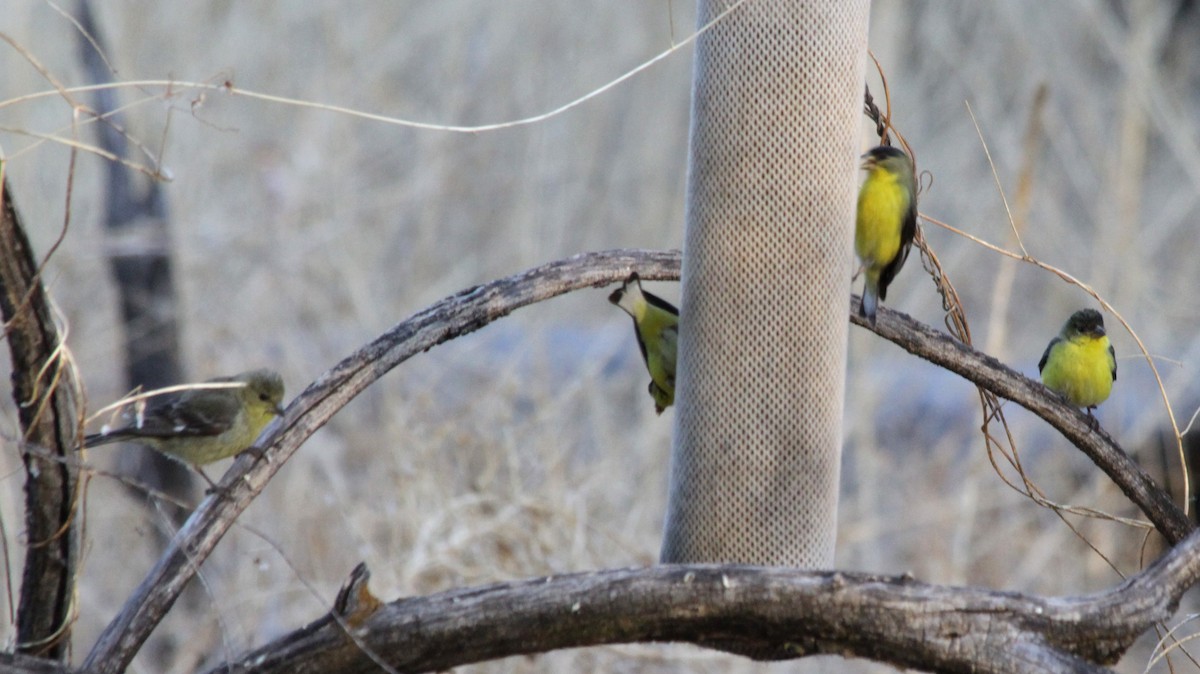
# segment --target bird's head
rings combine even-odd
[[[1095,338],[1104,337],[1106,333],[1102,316],[1096,309],[1083,309],[1072,314],[1067,323],[1065,332],[1071,335],[1084,335]]]
[[[284,395],[284,386],[282,378],[279,373],[273,370],[264,368],[243,373],[236,376],[233,380],[245,383],[243,391],[248,406],[274,416],[283,416],[282,402]]]
[[[861,168],[868,171],[879,169],[887,170],[892,173],[911,174],[912,170],[912,163],[908,155],[898,148],[890,146],[877,146],[861,156],[862,161]]]
[[[640,276],[634,271],[626,280],[621,287],[611,293],[608,298],[611,303],[618,306],[622,306],[622,300],[628,291],[630,284],[636,284],[640,291]]]

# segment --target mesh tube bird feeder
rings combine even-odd
[[[695,53],[675,427],[667,518],[661,557],[663,562],[730,562],[814,568],[832,566],[838,494],[853,233],[869,6],[868,0],[751,0],[733,10],[698,39]],[[708,24],[729,5],[723,0],[699,0],[699,26]]]

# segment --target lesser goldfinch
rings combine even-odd
[[[649,392],[654,401],[656,413],[660,414],[674,402],[677,343],[679,317],[677,308],[665,300],[642,290],[639,276],[634,272],[621,287],[609,295],[609,301],[622,309],[632,317],[637,341],[651,379]]]
[[[128,441],[148,446],[191,467],[211,484],[212,482],[199,466],[238,454],[249,447],[273,417],[282,415],[283,381],[278,373],[269,369],[258,369],[233,376],[211,379],[206,383],[236,383],[242,386],[219,388],[197,388],[155,397],[142,409],[135,408],[126,414],[129,424],[84,437],[84,445],[90,447],[121,441]]]
[[[1064,396],[1071,405],[1087,408],[1089,416],[1094,408],[1108,398],[1117,375],[1115,352],[1106,332],[1101,314],[1092,308],[1074,312],[1056,337],[1051,340],[1040,360],[1038,366],[1042,381],[1048,388]]]
[[[857,205],[855,249],[865,272],[865,281],[859,313],[874,325],[878,302],[885,300],[888,287],[904,263],[916,232],[916,190],[912,160],[903,151],[889,146],[878,146],[864,154],[862,166],[868,174],[860,189]]]

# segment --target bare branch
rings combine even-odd
[[[1045,598],[980,589],[929,585],[906,578],[740,566],[674,565],[573,574],[450,591],[427,597],[403,598],[379,608],[352,627],[353,640],[346,634],[347,623],[330,615],[212,672],[379,672],[378,660],[399,672],[433,671],[515,655],[539,653],[562,648],[638,642],[686,642],[749,654],[758,659],[789,659],[821,654],[863,657],[901,667],[943,672],[1106,672],[1099,664],[1114,664],[1141,633],[1174,614],[1181,595],[1200,578],[1200,534],[1195,534],[1137,576],[1108,591],[1074,598]]]
[[[101,636],[84,665],[96,672],[121,672],[235,519],[297,448],[345,404],[390,369],[416,354],[486,325],[518,308],[574,290],[623,280],[634,269],[645,279],[664,280],[679,278],[680,252],[618,250],[584,254],[462,291],[406,319],[320,377],[290,405],[282,421],[267,429],[259,444],[268,447],[259,458],[250,453],[238,459],[223,480],[221,492],[205,500],[172,541],[164,555]],[[1049,421],[1106,471],[1171,542],[1182,540],[1193,527],[1184,515],[1101,429],[1093,429],[1085,417],[1042,387],[993,359],[899,313],[881,309],[876,330],[882,336],[921,356],[1028,408]]]
[[[52,660],[20,654],[8,653],[0,653],[0,670],[8,674],[68,674],[71,670],[65,665]]]
[[[524,306],[582,288],[612,283],[626,278],[634,269],[645,279],[678,279],[681,254],[677,251],[614,250],[580,255],[462,291],[441,301],[403,321],[322,375],[290,404],[281,422],[268,427],[258,444],[268,447],[258,459],[249,451],[237,460],[221,483],[221,490],[203,501],[169,544],[164,554],[102,634],[84,663],[88,671],[117,673],[124,670],[208,554],[240,514],[296,449],[350,400],[385,373],[407,359],[451,339],[474,331]]]
[[[5,178],[0,184],[0,303],[12,364],[13,395],[19,414],[24,442],[44,447],[62,457],[73,445],[77,430],[74,380],[70,367],[64,367],[64,353],[30,243],[25,233]],[[73,517],[79,474],[74,466],[25,453],[24,458],[25,473],[25,534],[28,542],[17,617],[17,651],[57,659],[66,658],[78,551],[78,532]]]
[[[1129,457],[1113,438],[1078,409],[1071,406],[1040,383],[1024,376],[995,359],[901,313],[883,308],[878,317],[875,332],[913,354],[953,372],[999,396],[1019,404],[1045,420],[1085,454],[1109,476],[1172,545],[1181,541],[1195,529],[1195,525],[1141,467]],[[850,313],[852,322],[867,329],[872,327],[856,314],[858,299],[852,296]]]

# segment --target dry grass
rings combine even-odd
[[[425,132],[211,92],[181,92],[165,106],[152,91],[123,90],[131,130],[162,155],[175,180],[167,186],[183,307],[185,359],[196,379],[268,363],[282,371],[293,393],[355,347],[424,305],[463,287],[579,251],[623,246],[678,247],[681,240],[691,50],[684,50],[623,85],[561,116],[527,127],[472,135]],[[595,291],[551,301],[407,363],[357,400],[295,456],[204,567],[203,578],[155,634],[135,671],[183,671],[256,645],[323,613],[355,562],[367,560],[382,598],[540,574],[654,562],[663,516],[672,413],[654,417],[625,317]],[[935,181],[921,209],[994,243],[1008,245],[1009,226],[963,100],[970,100],[1010,194],[1022,166],[1034,167],[1024,239],[1032,254],[1089,281],[1130,320],[1157,356],[1178,415],[1186,419],[1200,400],[1196,322],[1200,267],[1192,262],[1200,185],[1196,170],[1197,18],[1170,31],[1158,3],[1041,3],[880,2],[874,10],[872,47],[888,71],[896,120]],[[231,81],[238,87],[435,123],[487,123],[534,115],[598,87],[680,40],[694,25],[690,3],[479,3],[451,2],[374,4],[126,3],[98,7],[120,78]],[[838,566],[1028,591],[1070,593],[1107,587],[1117,576],[1054,516],[1004,487],[985,459],[973,387],[852,330]],[[50,286],[71,326],[71,345],[96,407],[123,393],[116,312],[98,226],[102,161],[81,156],[70,234],[51,265]],[[1090,302],[1083,294],[1024,264],[1012,273],[1008,309],[988,325],[996,275],[1007,261],[938,229],[926,233],[962,296],[979,345],[1004,327],[995,355],[1031,374],[1047,340],[1072,310]],[[88,542],[76,643],[84,650],[156,558],[155,528],[169,526],[101,477],[88,492]],[[871,665],[825,660],[765,666],[685,647],[625,647],[572,651],[465,668],[474,671],[883,671]],[[1054,500],[1132,514],[1108,480],[1028,414],[1006,408],[1029,472]],[[47,249],[62,221],[67,150],[0,130],[16,195],[40,251]],[[1099,418],[1146,465],[1170,474],[1157,447],[1166,419],[1145,362],[1123,357],[1116,391]],[[80,83],[71,26],[43,2],[23,0],[6,10],[4,29],[67,84]],[[71,135],[68,106],[53,97],[0,108],[0,127]],[[932,288],[911,261],[888,303],[932,324],[942,320]],[[1138,531],[1071,519],[1125,573],[1137,569]],[[20,480],[16,452],[6,443],[0,505],[12,547],[20,548]],[[18,54],[0,49],[0,101],[48,88]],[[1049,93],[1034,157],[1024,139],[1034,93],[1045,82]],[[1114,331],[1119,357],[1133,354],[1132,341]],[[1141,671],[1145,655],[1134,654],[1120,671]],[[16,418],[8,405],[2,431],[13,438]]]

